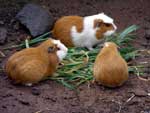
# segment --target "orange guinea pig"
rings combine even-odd
[[[114,87],[121,86],[126,80],[127,82],[128,76],[128,67],[126,62],[121,56],[117,49],[117,45],[115,43],[111,42],[106,42],[104,45],[104,46],[101,51],[98,55],[95,61],[94,65],[93,74],[95,81],[105,86],[110,87]]]
[[[49,39],[41,43],[38,47],[28,48],[24,49],[12,55],[8,60],[5,67],[6,71],[6,72],[10,78],[11,78],[17,83],[19,83],[24,84],[30,86],[34,83],[36,83],[40,81],[45,78],[45,77],[50,76],[55,72],[60,61],[66,56],[68,50],[59,40]]]
[[[113,21],[113,19],[103,13],[100,13],[100,14],[89,16],[82,17],[80,16],[65,16],[58,19],[54,25],[54,27],[52,31],[52,34],[55,39],[58,39],[68,47],[85,47],[89,49],[90,50],[92,50],[94,45],[96,45],[102,42],[103,41],[102,39],[106,36],[108,36],[112,34],[116,31],[117,28]]]

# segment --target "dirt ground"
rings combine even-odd
[[[92,85],[88,88],[88,83],[81,86],[75,91],[70,90],[57,83],[53,81],[45,81],[38,84],[32,87],[28,87],[16,85],[13,85],[7,77],[4,72],[0,71],[0,113],[150,113],[150,96],[146,95],[150,92],[150,82],[141,80],[135,75],[130,75],[129,79],[124,86],[115,89],[111,89],[96,85]],[[133,44],[136,48],[141,49],[150,49],[150,36],[148,37],[146,33],[150,28],[150,0],[36,0],[32,1],[42,5],[49,9],[50,13],[57,19],[62,16],[67,15],[79,15],[84,16],[89,15],[96,14],[100,12],[104,12],[114,18],[115,22],[118,27],[118,31],[120,31],[128,26],[135,24],[140,26],[140,28],[137,32],[137,37],[134,41]],[[13,44],[18,44],[27,35],[23,29],[17,29],[17,25],[13,24],[13,20],[18,11],[27,3],[29,3],[29,0],[21,0],[23,1],[15,0],[0,0],[0,27],[4,27],[8,31],[7,38],[7,42],[0,46],[0,50],[4,47],[9,46]],[[1,69],[6,61],[6,57],[13,53],[15,49],[11,50],[1,51],[7,56],[5,57],[0,54],[0,63]],[[141,56],[136,58],[137,63],[146,62],[150,62],[150,56],[142,54]],[[150,64],[145,64],[144,74],[143,77],[150,78]]]

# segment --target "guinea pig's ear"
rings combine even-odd
[[[103,23],[104,22],[100,19],[96,19],[95,21],[94,19],[94,28],[101,27]]]

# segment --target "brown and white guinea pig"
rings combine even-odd
[[[104,45],[104,46],[98,55],[95,61],[94,66],[93,72],[94,78],[95,81],[105,86],[110,87],[114,87],[121,86],[126,80],[127,82],[128,76],[128,67],[126,61],[122,58],[117,49],[117,45],[115,43],[111,42],[106,42]]]
[[[36,83],[48,76],[52,76],[52,75],[56,70],[59,63],[66,55],[68,50],[59,40],[49,39],[40,44],[38,47],[28,48],[22,50],[13,54],[8,60],[5,67],[7,73],[9,77],[15,81],[15,83],[19,83],[24,84],[30,86],[34,83]]]
[[[100,13],[100,14],[89,16],[84,17],[78,16],[65,16],[57,20],[52,31],[52,34],[55,39],[58,39],[68,47],[85,47],[89,49],[90,50],[92,50],[94,45],[99,44],[105,36],[107,36],[111,35],[115,32],[117,28],[113,21],[113,19],[103,13]]]

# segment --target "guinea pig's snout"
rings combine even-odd
[[[56,46],[59,48],[58,50],[66,52],[68,51],[68,49],[65,45],[60,42],[61,43]]]
[[[58,40],[54,40],[54,42],[57,46],[58,50],[57,48],[57,52],[56,52],[60,62],[62,60],[66,57],[68,50],[68,48],[62,43]]]
[[[61,61],[66,57],[68,50],[67,48],[62,48],[64,49],[60,48],[61,49],[56,52],[59,59],[59,61]]]
[[[109,36],[115,33],[117,29],[117,27],[113,22],[112,24],[112,29],[110,29],[104,33],[104,36]]]

